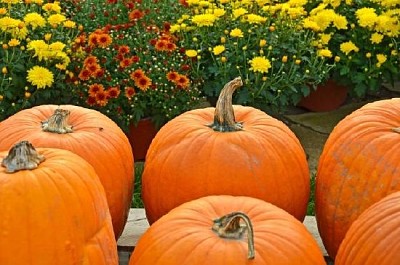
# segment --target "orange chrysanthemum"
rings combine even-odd
[[[167,50],[167,43],[169,43],[165,40],[157,40],[156,44],[155,45],[155,49],[159,51],[163,51]]]
[[[86,69],[82,69],[79,74],[78,76],[80,80],[89,80],[90,76],[91,78],[91,73],[90,71]]]
[[[143,77],[136,80],[135,79],[135,84],[140,90],[145,91],[152,85],[152,81],[149,77],[145,76],[143,76]]]
[[[179,74],[176,72],[174,71],[170,71],[172,72],[168,72],[166,77],[168,78],[166,79],[172,82],[176,82],[178,79],[179,78]]]
[[[100,36],[96,33],[91,33],[88,38],[89,47],[90,46],[96,46],[99,42],[98,37]]]
[[[136,93],[135,89],[132,87],[125,87],[125,96],[129,99],[131,99]]]
[[[89,96],[94,97],[95,97],[97,93],[102,92],[104,92],[104,86],[101,84],[96,83],[91,85],[90,84],[88,91]]]
[[[120,93],[120,88],[118,87],[110,87],[107,91],[108,97],[111,98],[118,98],[118,97]]]
[[[100,65],[96,64],[92,64],[88,65],[84,68],[89,71],[91,76],[94,76],[97,71],[97,70],[101,68]]]
[[[188,87],[190,82],[189,83],[189,78],[187,76],[183,75],[179,75],[179,77],[176,81],[176,83],[178,86],[178,87],[182,88],[186,88]]]
[[[136,70],[130,74],[131,79],[135,81],[141,79],[139,78],[143,78],[145,75],[146,74],[142,71],[144,70],[138,69]]]
[[[130,52],[130,47],[126,45],[121,45],[118,49],[118,53],[121,54],[126,54]]]
[[[105,48],[107,47],[112,43],[112,39],[110,35],[106,33],[102,33],[104,34],[99,34],[98,39],[98,44],[100,47]]]
[[[120,62],[120,64],[119,62],[120,67],[125,68],[130,66],[133,62],[134,61],[130,58],[123,58]]]
[[[97,64],[98,60],[96,56],[90,55],[89,56],[85,58],[84,63],[83,63],[85,67],[89,65],[96,64]]]
[[[144,16],[144,12],[142,12],[142,11],[138,9],[135,9],[131,11],[128,16],[130,21],[132,21],[140,19]]]
[[[99,91],[95,94],[96,104],[99,106],[103,107],[108,104],[108,93],[105,91]]]
[[[97,78],[102,78],[104,76],[105,72],[105,70],[101,68],[97,69],[93,74],[92,72],[92,77]]]

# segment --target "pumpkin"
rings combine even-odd
[[[399,264],[400,258],[400,228],[400,191],[388,195],[371,206],[360,215],[352,224],[339,248],[335,262],[336,265],[344,265],[348,264],[357,265],[394,265]]]
[[[114,231],[117,238],[121,235],[127,219],[133,191],[134,176],[133,171],[134,165],[132,151],[129,141],[124,133],[111,119],[97,111],[73,105],[43,105],[20,111],[2,122],[0,126],[0,150],[9,150],[16,141],[27,140],[37,147],[49,147],[66,149],[79,155],[89,162],[95,169],[105,190],[112,218]]]
[[[174,118],[161,128],[153,140],[148,150],[142,178],[142,197],[148,220],[150,224],[172,209],[185,202],[209,195],[230,195],[255,197],[274,204],[290,213],[300,220],[304,219],[310,192],[310,175],[305,153],[297,137],[284,123],[255,108],[237,105],[232,106],[232,93],[243,84],[239,77],[226,84],[220,95],[216,108],[210,107],[188,111]]]
[[[118,265],[118,259],[117,248],[110,215],[104,190],[93,167],[81,157],[67,150],[50,148],[35,148],[28,141],[21,141],[14,145],[9,152],[0,152],[0,160],[3,164],[0,168],[0,265],[52,265],[56,264],[71,265],[81,264],[104,265]]]
[[[140,238],[130,259],[129,265],[164,265],[179,264],[202,265],[206,264],[221,265],[250,264],[254,265],[307,264],[311,265],[326,264],[321,251],[316,241],[303,224],[287,212],[271,204],[258,199],[244,196],[216,195],[203,197],[183,204],[172,210],[154,223],[150,227]]]
[[[343,239],[352,222],[365,210],[374,203],[394,191],[400,190],[400,162],[398,158],[400,154],[397,144],[400,140],[400,99],[395,99],[382,100],[367,104],[352,113],[339,122],[333,130],[327,140],[322,151],[317,168],[315,199],[315,206],[317,225],[322,240],[329,255],[334,258]]]

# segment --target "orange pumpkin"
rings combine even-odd
[[[89,162],[95,169],[105,189],[112,219],[116,239],[121,235],[127,219],[133,191],[134,176],[133,171],[133,159],[131,147],[125,134],[111,119],[97,111],[77,106],[67,105],[43,105],[21,111],[17,113],[0,123],[0,150],[8,150],[16,141],[27,140],[37,147],[49,147],[66,149],[79,155]]]
[[[157,221],[145,232],[139,240],[129,261],[129,265],[172,265],[179,264],[202,265],[206,264],[221,265],[249,264],[256,265],[270,265],[326,264],[321,251],[316,241],[301,222],[283,210],[269,203],[251,197],[220,195],[200,198],[183,204],[172,210]]]
[[[297,137],[284,123],[255,108],[236,105],[232,107],[232,95],[234,90],[242,85],[241,79],[237,78],[226,85],[222,91],[216,108],[211,107],[189,111],[175,118],[162,127],[153,140],[148,151],[142,179],[142,196],[148,220],[150,224],[172,209],[185,202],[209,195],[230,195],[255,197],[274,204],[284,209],[302,221],[305,217],[310,191],[310,177],[305,153]]]
[[[394,265],[399,264],[400,258],[400,204],[400,192],[395,192],[385,197],[365,210],[352,224],[339,248],[334,265],[345,265],[349,264],[356,265]]]
[[[315,205],[318,229],[327,252],[334,259],[340,244],[353,221],[367,208],[391,192],[400,190],[400,163],[399,159],[400,151],[396,146],[400,139],[399,127],[400,123],[400,99],[390,99],[370,103],[355,111],[340,121],[331,133],[325,144],[318,164],[316,180]]]
[[[59,264],[68,265],[85,264],[108,265],[118,265],[118,259],[117,248],[110,215],[104,190],[93,167],[81,157],[67,150],[48,148],[34,148],[28,141],[23,141],[16,144],[9,152],[0,152],[0,160],[3,164],[0,168],[0,265],[52,265]]]

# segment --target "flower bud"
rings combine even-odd
[[[287,62],[288,58],[287,56],[283,56],[282,58],[282,62],[285,63]]]
[[[8,73],[8,69],[5,67],[3,67],[2,70],[2,72],[4,75]]]

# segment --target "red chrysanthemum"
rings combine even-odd
[[[94,72],[92,76],[95,78],[102,78],[104,76],[105,72],[105,70],[101,68],[98,69]]]
[[[125,96],[129,99],[131,99],[136,93],[135,89],[132,87],[125,87]]]
[[[86,101],[86,103],[90,106],[94,106],[96,103],[96,98],[91,96],[89,96]]]
[[[107,91],[108,97],[111,98],[118,98],[118,97],[120,93],[120,91],[119,87],[115,86],[117,87],[110,87]]]
[[[167,42],[166,48],[166,52],[167,51],[171,52],[175,50],[177,46],[176,47],[175,43],[171,42]]]
[[[140,60],[139,56],[132,56],[131,59],[133,63],[136,63],[140,61]]]
[[[156,44],[155,45],[155,49],[159,51],[165,51],[167,48],[167,44],[168,42],[164,40],[157,40]]]

